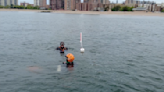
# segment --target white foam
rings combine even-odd
[[[57,67],[57,71],[60,72],[61,70],[61,65],[58,65]]]

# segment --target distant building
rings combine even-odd
[[[53,10],[64,10],[64,0],[50,0],[50,8]]]
[[[76,9],[80,11],[88,11],[89,9],[88,5],[89,7],[89,3],[79,3],[75,5],[78,7]]]
[[[47,6],[47,0],[34,0],[34,6],[45,7]]]
[[[42,7],[46,7],[47,5],[47,0],[40,0],[40,5],[38,6]]]
[[[140,4],[140,1],[136,1],[136,4]]]
[[[139,11],[139,9],[143,9],[141,8],[146,9],[146,11],[152,11],[150,12],[161,11],[163,9],[162,4],[156,4],[153,2],[147,2],[146,5],[144,1],[143,3],[137,5],[139,6],[136,8],[134,8],[134,11]]]
[[[98,11],[102,10],[103,6],[103,4],[99,3],[98,4],[86,3],[78,3],[77,6],[77,10],[82,11]],[[104,3],[104,5],[105,5],[105,4]],[[103,8],[103,10],[104,10],[104,9]]]
[[[144,1],[138,0],[125,0],[125,4],[127,5],[132,4],[152,4],[156,2],[153,1],[146,1],[142,0]]]
[[[21,2],[20,5],[26,7],[29,5],[32,6],[34,6],[34,4],[30,4],[25,2]]]
[[[155,2],[153,1],[139,1],[141,5],[142,4],[155,4]]]
[[[41,10],[42,9],[46,9],[46,8],[50,6],[48,5],[47,7],[47,0],[34,0],[34,4],[30,4],[33,6],[39,6]]]
[[[22,6],[26,7],[30,4],[29,3],[23,2],[19,4]]]
[[[51,7],[48,5],[45,7],[48,9]]]
[[[78,3],[76,4],[77,8],[77,10],[82,11],[100,11],[104,10],[104,7],[108,7],[110,3],[110,1],[108,0],[84,0],[83,3]]]
[[[136,11],[147,11],[147,8],[143,7],[136,7],[138,8],[134,8],[131,10]]]
[[[7,6],[7,5],[11,6],[11,4],[16,5],[18,5],[18,0],[0,0],[0,6]]]
[[[98,3],[103,3],[105,1],[103,0],[84,0],[83,4],[84,3],[88,3],[92,4],[95,3],[93,4]]]
[[[99,3],[104,4],[109,4],[109,0],[101,0],[101,2]],[[118,1],[119,0],[117,0],[117,1]]]
[[[77,3],[81,3],[81,0],[64,0],[64,10],[76,10],[77,6]]]
[[[34,6],[40,6],[40,4],[39,0],[34,0]]]
[[[73,0],[64,0],[64,10],[72,10],[73,8]]]
[[[136,4],[136,0],[126,0],[125,3],[125,5],[134,4]]]
[[[161,3],[161,7],[164,8],[164,3]]]

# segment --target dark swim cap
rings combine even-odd
[[[60,45],[64,45],[64,42],[61,42]]]

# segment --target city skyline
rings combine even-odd
[[[26,2],[32,4],[34,3],[34,0],[18,0],[18,4],[20,5],[20,3],[25,1]],[[150,1],[155,1],[157,3],[164,3],[164,0],[147,0]],[[121,3],[126,0],[118,0],[118,3]],[[110,1],[115,3],[117,1],[115,0],[110,0]],[[49,0],[47,0],[47,4],[49,4]],[[139,1],[144,1],[142,0],[141,0]],[[84,0],[80,0],[82,1]]]

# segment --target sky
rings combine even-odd
[[[18,0],[18,4],[20,4],[20,2],[24,2],[24,1],[28,3],[33,4],[34,2],[34,0]],[[164,4],[164,0],[144,0],[147,1],[155,1],[157,3],[162,3],[163,2]],[[118,0],[119,3],[121,3],[126,0]],[[116,0],[109,0],[112,2],[116,2]],[[47,0],[47,4],[49,4],[49,0]],[[139,1],[144,1],[142,0],[141,0]],[[82,1],[84,0],[80,0]]]

